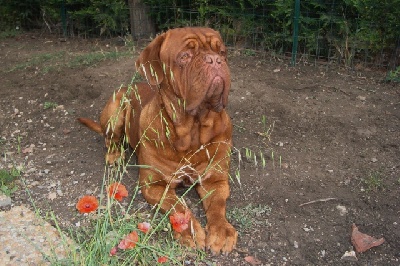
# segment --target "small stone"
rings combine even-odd
[[[59,105],[54,109],[59,110],[64,110],[65,109],[64,105]]]
[[[35,172],[36,170],[37,169],[33,167],[28,169],[25,171],[25,174],[29,174]]]
[[[296,241],[294,241],[293,244],[294,248],[296,248],[296,250],[299,246],[298,242]]]
[[[11,198],[1,192],[0,193],[0,207],[5,207],[10,206],[12,202],[11,203]]]
[[[309,228],[305,227],[302,229],[306,232],[314,231],[312,227]]]
[[[372,162],[374,163],[378,161],[377,158],[372,158],[371,161]]]
[[[47,174],[51,171],[49,169],[45,169],[44,172],[46,174]]]
[[[366,97],[364,96],[357,96],[357,99],[361,101],[366,101]]]
[[[38,181],[34,181],[29,185],[32,186],[38,186],[40,183]]]
[[[339,212],[340,216],[343,216],[347,214],[348,212],[345,206],[339,205],[338,206],[337,204],[336,209],[340,211]]]
[[[329,169],[331,170],[328,170],[329,173],[333,173],[333,170]]]
[[[354,251],[346,251],[344,255],[340,258],[343,260],[352,261],[358,261],[358,260]]]

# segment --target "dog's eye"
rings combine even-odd
[[[226,55],[226,51],[224,50],[222,50],[218,53],[222,56],[225,57]]]
[[[178,58],[180,59],[178,60],[180,64],[184,64],[188,62],[191,58],[191,54],[188,52],[183,52],[183,54],[182,52]]]

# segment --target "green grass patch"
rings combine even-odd
[[[16,168],[13,167],[8,171],[4,169],[0,169],[0,191],[6,195],[9,196],[13,193],[18,189],[17,185],[15,183],[16,179],[21,175],[20,171]]]
[[[387,74],[386,78],[386,82],[400,82],[400,66],[399,66],[394,70],[390,70]]]
[[[237,228],[239,232],[243,233],[244,232],[251,232],[254,226],[268,226],[269,224],[267,217],[271,214],[272,208],[267,205],[260,205],[249,204],[241,208],[236,207],[228,211],[227,214],[228,220],[232,222],[233,225]]]
[[[119,58],[129,56],[132,54],[131,50],[121,51],[109,51],[111,52],[98,51],[79,54],[68,53],[64,51],[60,51],[52,53],[46,53],[35,55],[27,61],[16,65],[10,68],[7,72],[12,72],[22,70],[29,68],[36,68],[38,72],[47,73],[55,70],[59,70],[64,67],[68,67],[73,68],[84,66],[91,66],[95,65],[100,62],[107,60],[115,60]]]
[[[383,180],[383,176],[381,172],[379,171],[373,171],[369,173],[368,177],[363,180],[366,187],[366,191],[369,192],[375,192],[384,188]]]
[[[43,107],[45,109],[55,108],[59,105],[57,103],[51,102],[44,102]]]
[[[12,29],[0,31],[0,39],[3,39],[15,37],[21,34],[21,31],[14,28],[15,29]]]
[[[47,53],[35,55],[30,59],[26,62],[15,65],[15,66],[8,70],[8,72],[11,72],[25,69],[29,67],[36,67],[44,65],[46,63],[51,62],[49,63],[54,62],[64,57],[65,57],[66,53],[65,51],[58,51],[60,52],[51,53]]]
[[[194,265],[204,262],[213,265],[206,258],[206,252],[187,248],[181,245],[174,239],[168,213],[162,214],[159,208],[146,208],[142,203],[138,204],[139,185],[127,189],[132,198],[129,203],[122,203],[114,199],[108,192],[109,184],[117,182],[123,184],[124,166],[120,165],[106,169],[103,181],[98,209],[92,213],[84,214],[77,214],[80,221],[89,221],[83,226],[70,228],[65,234],[58,224],[57,219],[53,213],[48,214],[47,218],[59,231],[61,236],[68,235],[73,241],[63,241],[67,255],[63,258],[58,258],[55,254],[46,257],[52,265],[157,265],[159,257],[167,257],[167,265],[181,265],[185,262]],[[120,249],[120,242],[131,232],[137,232],[138,238],[135,247],[128,249]],[[138,223],[150,223],[150,228],[148,232],[142,232],[139,228]],[[117,251],[111,257],[110,253],[113,249]]]
[[[67,64],[68,67],[90,66],[94,65],[102,61],[111,59],[115,60],[121,57],[128,56],[132,53],[129,51],[125,51],[121,52],[117,51],[112,51],[110,52],[92,52],[80,55],[77,55],[73,57],[72,58]]]

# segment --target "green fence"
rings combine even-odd
[[[292,64],[301,63],[317,64],[319,63],[345,66],[353,68],[362,67],[371,67],[393,69],[400,65],[400,0],[384,1],[358,0],[326,1],[312,0],[308,1],[290,0],[267,1],[263,0],[243,1],[196,1],[144,0],[150,8],[150,14],[159,31],[174,27],[189,26],[209,26],[219,30],[228,45],[246,52],[256,51],[265,56],[279,56],[291,60]],[[297,17],[295,12],[296,2],[299,12]]]
[[[132,33],[135,38],[148,38],[154,34],[174,27],[191,26],[207,26],[219,30],[228,46],[248,54],[258,54],[267,58],[278,58],[288,60],[291,64],[321,64],[354,68],[369,67],[400,71],[400,0],[227,0],[56,0],[36,0],[16,1],[0,0],[0,31],[10,26],[20,25],[24,29],[37,28],[69,37],[73,36],[86,37],[105,37],[126,35]]]

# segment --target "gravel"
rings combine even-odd
[[[0,212],[0,265],[8,266],[15,265],[21,266],[30,265],[50,265],[50,261],[45,259],[45,255],[54,258],[55,255],[58,259],[67,258],[67,252],[73,244],[73,241],[64,236],[61,238],[60,233],[53,227],[42,219],[38,217],[35,213],[24,206],[16,206],[7,211]]]

